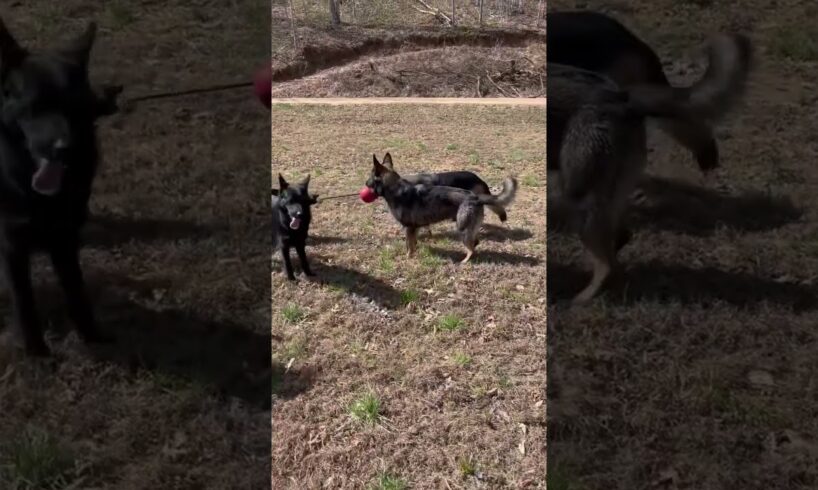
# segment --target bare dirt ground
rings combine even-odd
[[[67,324],[62,295],[45,260],[37,263],[36,291],[57,357],[44,363],[27,360],[4,341],[0,356],[0,488],[165,489],[255,489],[269,486],[270,372],[269,304],[262,292],[268,290],[269,214],[267,203],[269,113],[248,90],[148,102],[101,123],[100,138],[104,161],[92,200],[93,223],[89,226],[83,260],[101,325],[120,337],[116,348],[87,353]],[[125,83],[125,97],[215,83],[248,79],[269,57],[267,4],[237,0],[226,11],[223,2],[75,2],[4,2],[3,19],[23,42],[44,46],[81,30],[84,19],[96,19],[101,26],[91,65],[94,81]],[[5,340],[10,340],[10,300],[5,291],[0,298]]]
[[[549,392],[549,489],[805,489],[818,487],[818,393],[815,380],[818,369],[818,313],[815,302],[818,253],[816,145],[815,90],[818,79],[818,42],[812,22],[817,7],[800,1],[730,3],[685,1],[579,2],[552,0],[548,9],[583,7],[611,12],[642,36],[667,61],[666,70],[677,84],[690,82],[703,72],[700,48],[709,34],[734,27],[749,33],[758,47],[758,63],[746,105],[719,128],[725,179],[733,188],[725,194],[700,184],[695,164],[685,150],[659,135],[653,138],[647,203],[638,210],[636,235],[620,256],[628,269],[626,285],[583,309],[549,305]],[[567,299],[588,279],[586,266],[575,240],[549,236],[548,261],[549,299]]]
[[[539,1],[524,1],[520,11],[508,12],[500,8],[505,2],[485,1],[483,27],[479,26],[474,2],[457,1],[457,27],[442,26],[433,16],[416,12],[411,1],[385,2],[370,0],[342,3],[342,26],[330,26],[326,5],[312,0],[292,0],[296,35],[293,39],[287,2],[276,0],[272,7],[273,97],[363,97],[386,96],[463,97],[540,97],[544,95],[545,57],[543,24],[537,22]],[[449,2],[431,1],[438,7],[451,9]]]
[[[449,222],[433,226],[433,237],[421,234],[419,257],[407,259],[403,233],[381,200],[366,205],[355,197],[325,201],[315,206],[309,253],[317,278],[299,275],[296,284],[285,280],[278,257],[274,257],[272,330],[274,366],[282,366],[274,383],[272,476],[274,489],[544,488],[545,450],[544,402],[545,224],[544,111],[538,107],[378,105],[339,106],[274,105],[273,175],[280,172],[294,182],[311,173],[311,191],[326,196],[359,191],[370,173],[373,153],[392,152],[398,171],[475,170],[496,189],[510,172],[519,175],[520,189],[516,202],[509,207],[508,228],[488,213],[473,264],[457,265],[463,254]]]

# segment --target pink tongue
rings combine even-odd
[[[293,229],[298,229],[300,225],[300,219],[296,218],[292,218],[290,224],[290,228]]]
[[[63,165],[59,163],[49,162],[44,162],[39,165],[37,170],[32,179],[32,189],[39,193],[50,196],[56,194],[60,188],[63,171]]]

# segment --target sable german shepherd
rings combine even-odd
[[[485,195],[490,196],[491,192],[488,184],[473,172],[465,171],[448,171],[450,172],[428,173],[422,173],[402,176],[405,180],[412,184],[419,184],[454,187],[467,190],[479,195]],[[497,215],[501,222],[507,222],[507,214],[505,209],[501,206],[494,204],[485,204],[493,213]]]
[[[290,254],[290,249],[295,248],[305,275],[314,276],[308,262],[305,249],[311,222],[311,206],[317,203],[319,195],[310,195],[309,188],[310,174],[301,182],[295,185],[290,184],[279,174],[279,189],[272,189],[272,234],[274,251],[280,250],[284,266],[284,270],[289,280],[295,280]]]
[[[44,249],[49,254],[56,274],[67,297],[68,314],[85,342],[107,342],[113,338],[101,333],[97,327],[87,293],[79,260],[80,230],[87,219],[89,200],[98,163],[95,121],[101,116],[114,111],[114,106],[105,104],[91,89],[88,71],[89,56],[96,35],[96,24],[90,23],[82,35],[54,50],[34,53],[20,46],[0,19],[0,171],[0,256],[12,297],[15,319],[22,331],[26,351],[30,355],[45,356],[51,353],[44,339],[33,294],[30,271],[30,258],[35,249]]]
[[[405,228],[408,253],[411,257],[416,250],[418,228],[449,220],[455,221],[463,243],[467,252],[461,263],[469,262],[479,241],[477,237],[484,217],[483,207],[487,205],[497,206],[503,209],[511,204],[516,194],[517,186],[516,178],[510,177],[505,179],[502,191],[497,195],[479,195],[461,188],[421,184],[413,184],[404,179],[395,171],[390,153],[386,153],[382,164],[373,154],[373,167],[366,185],[377,195],[385,199],[393,216]]]
[[[658,117],[690,125],[705,120],[714,120],[726,113],[740,100],[751,63],[752,47],[748,38],[740,35],[722,35],[714,38],[709,46],[709,67],[704,77],[690,88],[675,88],[658,85],[622,87],[601,74],[549,61],[547,121],[547,170],[556,177],[559,186],[548,192],[548,222],[550,226],[562,223],[578,233],[593,262],[593,276],[588,286],[573,299],[575,303],[586,302],[594,296],[617,267],[616,254],[623,236],[627,234],[624,217],[629,199],[646,166],[646,117]]]
[[[547,54],[549,75],[552,64],[568,65],[603,74],[624,88],[642,85],[671,86],[663,70],[662,63],[655,51],[618,21],[604,14],[590,11],[560,11],[547,13]],[[701,171],[706,173],[719,166],[718,146],[709,123],[705,118],[693,118],[685,120],[654,114],[660,128],[692,152]]]

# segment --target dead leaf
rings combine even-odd
[[[759,369],[755,369],[748,372],[747,376],[750,383],[755,386],[760,387],[773,387],[775,384],[772,374],[767,371]]]

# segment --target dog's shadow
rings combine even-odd
[[[213,320],[176,307],[161,307],[154,299],[154,290],[163,286],[155,281],[134,281],[130,279],[97,274],[88,274],[89,293],[93,299],[95,315],[102,330],[115,336],[115,343],[88,349],[90,356],[100,361],[118,364],[134,374],[144,370],[199,386],[224,398],[234,397],[264,409],[269,408],[271,401],[271,386],[283,383],[286,395],[291,396],[306,388],[307,377],[298,376],[298,382],[289,382],[271,367],[271,346],[269,330],[262,325],[244,325],[228,321]],[[64,295],[56,284],[37,285],[43,320],[50,324],[58,340],[74,328],[65,317]]]
[[[330,285],[340,290],[360,296],[373,302],[383,308],[393,310],[402,307],[401,292],[382,280],[361,272],[343,267],[328,264],[321,260],[311,260],[310,265],[316,275],[309,279],[313,282]]]
[[[307,246],[312,246],[329,245],[347,243],[349,240],[345,238],[337,236],[332,236],[310,235],[308,238]]]
[[[814,288],[791,282],[779,282],[746,274],[722,271],[711,267],[699,269],[653,262],[633,264],[627,268],[622,278],[600,293],[615,303],[631,305],[646,301],[669,302],[675,301],[684,304],[706,304],[710,302],[724,302],[735,306],[751,308],[765,302],[799,311],[813,310],[816,306],[816,292]],[[585,271],[574,265],[566,265],[548,261],[547,285],[549,301],[553,303],[568,300],[585,287],[591,276],[590,271]]]
[[[521,228],[512,228],[484,223],[480,237],[481,240],[496,242],[507,242],[512,241],[516,242],[528,240],[534,236],[531,231]],[[432,231],[431,237],[443,237],[454,240],[460,240],[460,235],[456,232],[449,230],[448,231],[436,233]],[[422,236],[427,236],[427,232],[423,232]]]
[[[470,263],[476,263],[517,265],[536,266],[540,264],[541,260],[535,257],[526,256],[505,252],[482,250],[478,247],[470,260]],[[465,256],[465,252],[439,248],[440,247],[429,247],[429,250],[435,255],[446,258],[453,262],[460,262]]]
[[[741,231],[761,231],[774,229],[796,221],[802,216],[802,212],[788,198],[772,196],[761,192],[749,192],[734,196],[726,195],[714,190],[666,178],[652,177],[646,179],[641,187],[650,203],[634,207],[631,221],[639,228],[668,230],[696,236],[711,236],[722,225]]]
[[[96,213],[88,217],[88,222],[83,230],[83,243],[90,248],[107,248],[131,242],[149,243],[154,242],[171,242],[176,240],[192,238],[203,238],[211,236],[221,230],[222,226],[210,224],[203,225],[184,220],[153,218],[135,218],[105,213]]]

